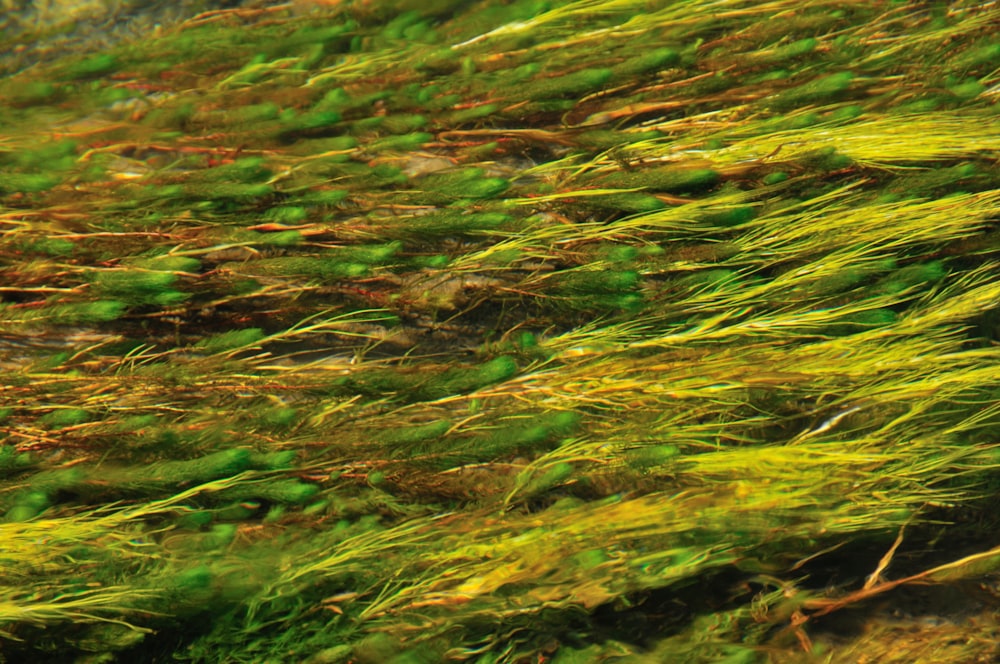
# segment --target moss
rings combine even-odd
[[[829,114],[828,119],[834,122],[844,122],[854,120],[860,117],[864,114],[864,109],[861,105],[855,104],[850,104],[836,109]]]
[[[702,191],[715,185],[720,179],[720,173],[714,169],[665,167],[626,171],[619,171],[593,180],[594,183],[606,188],[647,188],[652,190],[673,193],[691,193]]]
[[[473,106],[452,112],[446,119],[449,124],[459,125],[468,122],[470,122],[493,115],[499,111],[499,105],[491,103],[486,103]]]
[[[960,100],[965,101],[971,100],[979,96],[987,90],[986,86],[976,80],[968,80],[949,86],[948,91],[953,95]]]
[[[228,202],[251,203],[260,198],[266,197],[274,193],[273,188],[269,185],[261,183],[257,184],[246,184],[230,182],[209,183],[195,183],[183,185],[183,192],[186,197],[202,201],[209,207],[213,207],[215,202]]]
[[[886,192],[898,194],[911,197],[916,196],[939,196],[954,191],[960,186],[966,186],[983,180],[984,176],[974,164],[967,163],[953,166],[936,168],[904,174],[887,183]]]
[[[642,447],[629,452],[627,456],[629,463],[634,464],[638,469],[647,470],[655,468],[671,462],[677,458],[680,454],[680,449],[674,445],[653,445]]]
[[[0,477],[20,472],[32,468],[36,462],[32,455],[26,452],[18,452],[15,446],[11,445],[0,445]],[[1,422],[7,418],[0,418]]]
[[[379,440],[390,447],[405,446],[424,441],[441,437],[454,425],[446,419],[433,422],[394,430],[380,431],[375,434]]]
[[[226,268],[240,274],[263,276],[310,277],[326,280],[336,280],[361,276],[369,272],[369,266],[364,264],[345,262],[333,259],[319,257],[293,256],[287,256],[254,260],[246,263],[237,263],[227,264]]]
[[[290,34],[276,39],[273,44],[268,44],[267,53],[270,58],[284,56],[294,53],[300,53],[317,46],[321,47],[323,53],[345,52],[350,43],[350,38],[359,26],[356,21],[350,20],[342,23],[331,25],[309,25],[299,28]]]
[[[163,255],[154,257],[142,258],[136,258],[124,261],[123,262],[129,265],[146,270],[173,272],[181,272],[194,273],[199,271],[202,263],[196,258],[186,256],[170,255]]]
[[[314,484],[293,480],[272,480],[264,482],[259,482],[225,490],[220,493],[220,497],[227,500],[238,500],[257,499],[284,504],[303,504],[312,499],[319,492],[319,487]]]
[[[501,228],[513,221],[513,217],[500,213],[469,213],[462,210],[443,210],[426,214],[395,219],[377,220],[379,227],[388,235],[400,235],[419,238],[461,235]]]
[[[115,433],[134,433],[141,430],[155,425],[159,420],[158,416],[151,414],[143,414],[123,418],[113,429]]]
[[[985,65],[995,67],[1000,60],[1000,43],[993,43],[971,48],[961,53],[955,62],[956,66],[963,69],[967,68],[972,69]]]
[[[824,171],[834,171],[850,167],[853,163],[849,156],[839,153],[834,147],[826,147],[804,153],[799,157],[799,161],[809,168]]]
[[[74,426],[85,423],[91,420],[92,414],[85,409],[79,408],[59,408],[49,412],[38,419],[38,423],[47,428],[56,429]]]
[[[340,261],[370,265],[381,264],[391,261],[402,248],[402,243],[397,241],[381,244],[347,246],[331,249],[328,256]]]
[[[69,325],[101,323],[119,319],[124,313],[127,307],[126,303],[120,300],[98,300],[89,302],[51,305],[38,312],[38,319],[48,320],[56,324]]]
[[[898,320],[898,314],[890,308],[878,308],[843,316],[838,324],[826,328],[823,332],[836,336],[855,334],[867,329],[883,327],[892,324]]]
[[[680,60],[680,52],[670,48],[657,48],[649,52],[629,59],[612,68],[613,77],[618,78],[635,76],[652,72],[677,64]]]
[[[510,187],[510,183],[506,178],[492,177],[477,179],[469,182],[460,189],[451,191],[447,190],[441,190],[446,195],[452,195],[457,198],[480,199],[497,197],[504,192]]]
[[[65,76],[69,79],[86,79],[93,78],[107,74],[118,69],[120,65],[118,59],[115,55],[106,53],[83,58],[74,62],[65,69]]]
[[[477,367],[469,369],[459,368],[449,369],[439,376],[428,388],[428,396],[435,399],[439,393],[443,397],[448,394],[472,391],[510,378],[517,372],[518,368],[516,361],[510,356],[501,356]]]
[[[14,503],[5,513],[3,517],[3,521],[11,523],[22,522],[32,519],[44,512],[52,504],[47,493],[43,491],[26,491],[18,494],[14,501]]]
[[[254,346],[265,336],[261,328],[247,328],[245,329],[228,331],[200,340],[194,347],[199,350],[211,354],[225,352],[239,348]]]
[[[666,204],[655,196],[640,194],[623,193],[589,197],[587,203],[591,206],[608,210],[615,210],[628,213],[640,212],[650,212],[665,208]]]
[[[26,239],[16,244],[21,251],[27,253],[37,253],[52,256],[68,256],[73,254],[76,249],[76,244],[72,241],[56,237],[47,237],[49,238]]]
[[[576,413],[564,412],[560,413],[547,413],[536,415],[530,424],[515,421],[486,434],[473,438],[455,451],[463,458],[474,461],[502,457],[529,450],[549,449],[555,441],[569,435],[579,427],[580,418]],[[563,466],[558,474],[568,476]]]
[[[944,106],[947,102],[939,96],[926,96],[906,104],[901,105],[897,110],[902,113],[911,113],[911,114],[932,112]]]
[[[230,163],[217,166],[197,172],[197,180],[205,182],[223,183],[227,185],[260,183],[272,177],[273,173],[266,167],[264,159],[257,157],[245,157],[234,160]]]
[[[740,205],[722,209],[710,210],[701,216],[701,221],[709,225],[725,227],[727,228],[741,225],[751,221],[757,216],[757,208],[750,205]]]
[[[769,100],[771,106],[777,109],[786,109],[803,106],[807,104],[824,103],[836,100],[846,95],[854,79],[854,75],[850,72],[839,72],[820,77],[796,87],[778,93]]]
[[[11,105],[19,108],[36,106],[51,103],[58,100],[62,93],[61,88],[48,81],[13,81],[7,83],[2,90],[3,95],[7,97],[8,101]]]
[[[590,91],[599,89],[611,80],[614,74],[613,70],[609,68],[594,68],[580,70],[570,73],[542,76],[522,85],[517,88],[518,94],[528,99],[536,100],[578,95]]]
[[[219,124],[231,125],[250,124],[275,120],[279,117],[280,109],[278,105],[272,102],[266,102],[258,104],[252,104],[232,109],[228,109],[222,113],[219,119]]]
[[[573,464],[566,462],[559,462],[546,469],[544,472],[535,474],[520,491],[518,495],[522,498],[530,496],[535,496],[566,482],[574,475],[574,468]]]
[[[601,315],[621,311],[635,313],[643,307],[645,301],[641,293],[599,293],[594,295],[576,297],[563,304],[573,309],[586,311]]]
[[[274,222],[284,224],[293,224],[298,223],[304,220],[308,217],[308,212],[305,207],[299,206],[284,206],[272,208],[265,213],[265,218]]]
[[[338,132],[338,125],[342,119],[341,114],[335,111],[313,111],[297,114],[287,110],[280,115],[282,127],[278,133],[280,137],[287,140],[328,135]]]
[[[174,289],[178,278],[175,272],[156,270],[127,269],[115,270],[111,269],[98,272],[93,276],[93,287],[96,292],[136,306],[147,305],[169,306],[184,300],[189,296]]]
[[[578,134],[575,138],[576,142],[583,147],[594,150],[605,150],[620,145],[653,140],[664,136],[658,131],[653,130],[640,132],[605,130],[590,130]]]
[[[299,231],[291,230],[286,231],[270,232],[261,235],[256,239],[258,243],[265,245],[284,247],[291,247],[301,244],[305,239]]]
[[[134,487],[185,485],[195,484],[231,476],[251,468],[253,458],[250,451],[243,449],[230,449],[209,454],[195,459],[179,461],[164,461],[121,473],[112,483]]]
[[[778,129],[782,131],[791,131],[808,128],[821,122],[821,118],[819,114],[814,112],[799,114],[784,119],[778,124]]]
[[[932,284],[941,280],[948,273],[943,263],[939,259],[896,269],[878,281],[874,286],[874,291],[882,293],[900,293],[912,287]]]
[[[381,127],[387,131],[394,134],[406,134],[425,127],[428,121],[425,116],[417,114],[398,114],[387,116],[382,119]]]
[[[321,190],[308,192],[299,198],[300,202],[315,205],[335,206],[343,202],[351,194],[346,190],[331,189],[327,190]]]
[[[363,664],[375,664],[388,661],[402,650],[402,646],[386,634],[375,633],[368,636],[354,645],[352,651],[353,657]]]
[[[433,135],[425,132],[414,132],[401,135],[385,137],[374,141],[368,144],[365,148],[370,152],[397,151],[406,152],[418,149],[424,144],[433,140]]]
[[[735,270],[724,268],[699,270],[685,276],[677,280],[677,285],[686,288],[695,290],[710,289],[729,284],[738,278],[739,274]]]
[[[472,391],[509,378],[517,372],[517,363],[512,357],[502,356],[482,365],[471,367],[455,367],[436,373],[394,370],[372,370],[336,380],[332,386],[336,394],[359,394],[371,396],[391,395],[406,401],[434,400]]]
[[[596,253],[599,259],[618,264],[629,263],[635,260],[639,256],[639,252],[638,248],[628,245],[611,244],[598,247]]]
[[[611,271],[582,271],[578,270],[560,274],[555,277],[556,289],[561,292],[576,294],[594,294],[615,293],[633,290],[639,285],[639,276],[637,272],[631,270]]]
[[[809,37],[786,44],[781,45],[766,56],[768,60],[774,62],[779,62],[785,60],[800,58],[814,52],[819,43],[817,39]]]
[[[268,470],[272,471],[281,470],[289,470],[294,468],[297,455],[297,452],[293,450],[284,450],[286,451],[273,452],[251,453],[251,467],[258,470]],[[296,414],[294,409],[286,409]],[[276,418],[272,415],[272,421]]]
[[[275,429],[286,429],[291,427],[300,421],[302,414],[299,409],[288,406],[281,406],[257,411],[259,422],[268,427]],[[284,452],[278,454],[289,454]]]
[[[0,176],[0,195],[15,193],[34,193],[43,192],[52,189],[60,183],[61,179],[53,175],[3,172]]]
[[[377,103],[388,99],[392,94],[387,91],[377,91],[356,96],[352,96],[341,88],[336,88],[326,93],[316,104],[312,109],[318,112],[335,111],[345,115],[354,110],[368,108]]]

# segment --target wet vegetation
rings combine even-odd
[[[995,584],[1000,407],[1000,11],[990,3],[501,0],[411,2],[288,4],[204,13],[174,27],[11,71],[0,82],[0,653],[11,662],[629,662],[994,662],[1000,628]]]

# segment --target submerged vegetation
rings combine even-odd
[[[1000,44],[994,3],[479,0],[288,4],[210,12],[145,37],[46,61],[0,80],[0,654],[12,661],[371,662],[978,662],[997,657],[997,494],[1000,484]]]

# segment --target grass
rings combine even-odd
[[[0,559],[0,655],[16,661],[577,662],[985,661],[995,657],[996,490],[998,485],[998,249],[996,9],[973,2],[923,10],[870,2],[482,2],[368,3],[214,11],[138,40],[91,46],[0,78]],[[25,27],[19,44],[46,37]]]

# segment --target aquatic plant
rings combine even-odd
[[[12,661],[382,662],[767,661],[852,660],[965,662],[996,657],[997,612],[986,601],[947,599],[966,590],[994,601],[996,511],[1000,270],[996,8],[978,2],[922,7],[872,2],[438,1],[291,5],[211,11],[142,39],[88,47],[0,78],[0,654]],[[832,634],[846,608],[866,621],[868,630]],[[922,601],[946,620],[922,621]]]

